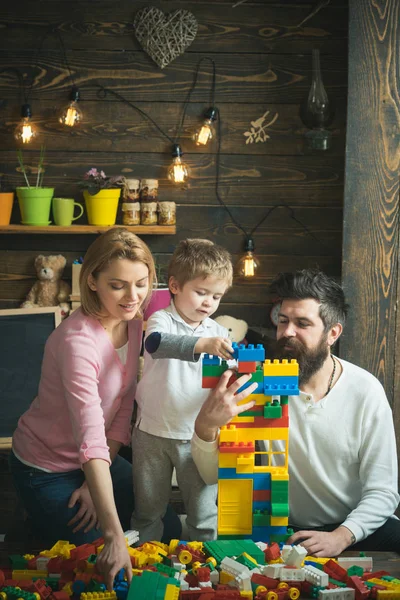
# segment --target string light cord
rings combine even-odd
[[[44,34],[41,39],[35,55],[34,62],[33,61],[34,66],[32,74],[32,78],[26,98],[26,103],[28,103],[31,96],[35,79],[34,74],[38,66],[39,58],[43,48],[44,43],[50,35],[55,35],[58,41],[61,48],[62,56],[64,65],[67,69],[73,86],[75,86],[75,82],[72,71],[69,64],[63,39],[59,31],[54,24],[48,24],[48,29]]]
[[[201,58],[198,62],[192,84],[187,94],[183,107],[181,117],[175,138],[174,142],[176,145],[179,141],[184,126],[184,122],[186,117],[187,109],[191,99],[191,97],[196,87],[199,75],[201,65],[203,61],[210,61],[212,68],[212,82],[210,95],[211,105],[213,108],[215,105],[216,81],[216,66],[215,61],[210,57],[206,56]]]
[[[252,229],[248,232],[239,222],[234,216],[230,209],[222,198],[219,191],[220,183],[220,164],[222,132],[222,122],[219,108],[217,108],[218,138],[217,143],[216,166],[215,193],[218,201],[228,214],[233,222],[243,233],[247,241],[251,238],[259,227],[263,224],[273,211],[279,208],[285,208],[289,213],[291,218],[304,229],[309,236],[328,250],[326,246],[301,220],[296,217],[295,212],[293,208],[284,203],[276,204],[269,208],[266,213]]]
[[[7,67],[0,70],[0,75],[4,73],[10,73],[14,74],[18,78],[19,84],[20,93],[21,93],[23,99],[23,103],[26,104],[28,103],[27,96],[24,79],[22,73],[18,69],[11,67]]]
[[[126,104],[135,110],[139,114],[144,118],[148,120],[158,131],[161,135],[167,139],[171,144],[175,143],[173,139],[162,129],[150,115],[122,96],[121,94],[103,86],[97,83],[98,90],[97,94],[100,99],[105,99],[108,93],[112,95],[122,102]]]

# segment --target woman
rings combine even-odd
[[[93,541],[102,535],[106,544],[97,561],[111,590],[115,574],[122,568],[126,568],[129,581],[131,577],[131,565],[122,530],[128,529],[133,506],[131,465],[117,454],[122,444],[129,444],[131,418],[136,386],[138,362],[142,336],[142,311],[149,300],[155,277],[154,261],[149,249],[138,237],[123,228],[109,229],[88,248],[80,276],[81,306],[52,333],[46,344],[38,393],[30,408],[20,419],[13,437],[13,450],[10,461],[14,482],[31,521],[35,535],[52,543],[61,538],[77,545]]]

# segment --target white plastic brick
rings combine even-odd
[[[250,572],[248,568],[244,565],[240,563],[229,557],[225,557],[220,564],[221,571],[225,572],[236,578],[237,576],[242,575],[242,576],[246,575],[249,577]]]
[[[217,585],[219,582],[219,572],[216,570],[210,572],[210,581],[211,581],[213,585]]]
[[[291,547],[290,553],[286,556],[285,562],[287,566],[293,566],[297,568],[300,568],[307,554],[307,550],[301,545]]]
[[[339,588],[320,590],[318,595],[319,600],[355,600],[355,590],[351,588],[345,588],[337,587]]]
[[[292,550],[292,545],[283,545],[281,551],[281,557],[286,564],[288,564],[286,560]]]
[[[268,544],[267,544],[263,542],[259,541],[260,542],[256,542],[256,546],[262,551],[264,552],[264,550],[268,548]]]
[[[353,566],[357,566],[362,567],[366,571],[372,571],[373,567],[373,559],[370,557],[338,557],[338,564],[347,570],[349,568]]]
[[[261,570],[262,575],[270,577],[275,579],[279,579],[281,570],[285,565],[281,563],[273,563],[275,564],[266,565],[262,567],[262,572]]]
[[[298,569],[289,567],[285,567],[280,570],[279,577],[280,581],[304,581],[305,579],[305,574],[303,569]]]
[[[36,561],[36,569],[39,571],[47,571],[47,565],[50,559],[49,557],[41,556],[39,556]]]
[[[329,582],[329,576],[325,573],[319,569],[311,565],[305,565],[303,569],[305,574],[305,580],[315,585],[320,587],[324,587],[328,586]]]
[[[128,530],[124,532],[124,536],[127,541],[129,547],[130,546],[131,546],[139,540],[139,532],[135,530]]]

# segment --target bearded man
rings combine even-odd
[[[382,386],[372,374],[332,354],[331,350],[343,331],[348,308],[341,285],[320,271],[304,270],[279,275],[271,285],[271,291],[281,302],[274,358],[295,358],[299,363],[300,395],[289,397],[290,434],[289,453],[290,483],[289,487],[290,525],[296,531],[287,543],[300,543],[314,556],[336,556],[347,548],[369,550],[400,551],[400,521],[393,516],[399,502],[395,435],[391,410]],[[201,475],[207,483],[214,483],[217,478],[217,430],[242,410],[237,405],[236,387],[228,386],[228,378],[221,378],[219,385],[208,398],[199,413],[192,442],[192,454]],[[242,391],[239,401],[246,397]]]

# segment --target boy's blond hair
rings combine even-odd
[[[154,260],[148,247],[138,236],[123,228],[113,228],[99,236],[89,247],[85,255],[79,278],[81,307],[85,314],[96,318],[102,318],[102,306],[98,294],[89,287],[89,276],[92,275],[96,279],[101,271],[105,271],[113,260],[124,259],[142,263],[149,268],[149,288],[148,293],[135,318],[142,318],[143,312],[149,301],[156,278]]]
[[[205,278],[209,276],[213,276],[226,281],[229,288],[232,284],[233,271],[230,253],[222,247],[206,239],[187,239],[180,242],[175,250],[168,268],[168,281],[172,276],[176,279],[180,287],[183,287],[185,283],[199,277]]]

